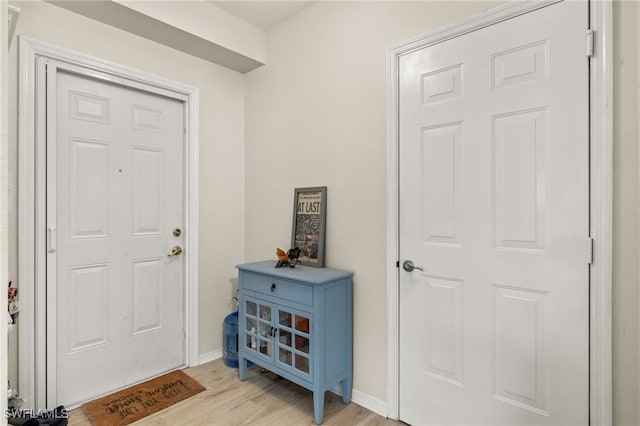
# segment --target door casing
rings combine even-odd
[[[590,424],[612,425],[612,312],[611,299],[612,277],[612,150],[613,142],[612,119],[612,4],[610,0],[596,1],[589,0],[590,29],[594,31],[593,54],[590,61],[590,235],[593,240],[593,261],[590,266],[590,369],[589,373],[590,389]],[[439,30],[388,48],[387,142],[387,417],[394,419],[399,419],[399,206],[398,70],[399,56],[521,15],[552,4],[562,0],[512,2]],[[587,37],[585,33],[585,61],[587,52]]]
[[[199,324],[198,319],[199,228],[198,217],[199,196],[198,169],[199,89],[100,59],[25,37],[20,37],[19,132],[19,274],[21,283],[21,328],[19,338],[19,382],[21,395],[34,408],[47,407],[47,401],[55,400],[47,393],[56,388],[47,381],[47,337],[47,307],[46,236],[46,144],[47,124],[45,119],[46,105],[45,74],[40,64],[44,61],[54,61],[58,67],[67,67],[78,73],[115,82],[119,84],[183,100],[185,104],[185,227],[188,231],[185,239],[186,325],[186,361],[188,366],[198,365]]]

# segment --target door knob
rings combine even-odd
[[[183,249],[179,246],[174,246],[170,254],[168,254],[168,257],[176,256],[180,255],[183,251]]]
[[[412,272],[415,269],[417,269],[424,272],[424,269],[420,267],[415,266],[412,260],[407,260],[403,262],[403,269],[408,272]]]

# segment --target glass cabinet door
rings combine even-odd
[[[277,326],[278,330],[278,339],[277,343],[278,351],[276,362],[294,370],[295,373],[304,377],[311,373],[310,353],[311,337],[311,321],[309,315],[287,310],[282,308],[278,310]]]
[[[272,316],[272,306],[255,299],[246,298],[245,301],[245,328],[244,332],[245,338],[243,344],[250,350],[270,358],[272,357],[272,350],[274,331]]]

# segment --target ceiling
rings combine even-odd
[[[310,6],[317,2],[309,0],[285,1],[256,1],[234,0],[209,0],[209,2],[242,20],[261,29],[265,30],[285,20],[291,16]]]

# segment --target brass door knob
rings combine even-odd
[[[168,254],[168,257],[171,257],[180,255],[183,251],[182,247],[178,246],[174,246],[170,254]]]

